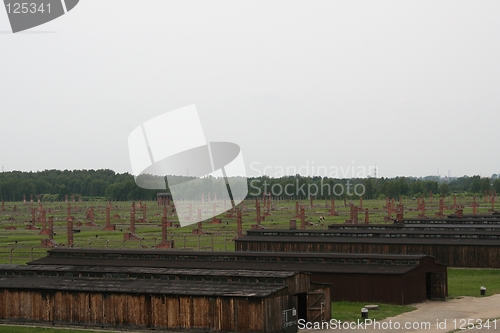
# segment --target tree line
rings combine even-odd
[[[428,196],[430,192],[436,195],[445,195],[456,194],[469,195],[476,194],[481,195],[486,191],[495,191],[500,193],[500,176],[495,174],[490,177],[470,176],[449,179],[430,176],[421,178],[411,177],[338,179],[323,177],[286,176],[278,178],[272,178],[265,176],[248,178],[247,183],[249,191],[248,198],[259,197],[264,193],[271,193],[276,197],[295,199],[304,199],[312,195],[319,199],[350,197],[357,197],[362,196],[366,199],[406,196],[411,197]],[[7,201],[22,201],[25,194],[28,200],[30,195],[41,195],[42,200],[49,201],[64,200],[65,196],[81,195],[84,200],[95,198],[110,200],[155,200],[158,192],[170,192],[167,181],[165,190],[145,189],[138,186],[130,173],[117,173],[108,169],[100,170],[48,170],[36,172],[28,172],[14,171],[0,173],[0,199]],[[185,199],[199,195],[199,193],[214,193],[221,198],[227,189],[218,181],[208,178],[185,187]],[[187,182],[193,179],[179,177],[175,183]]]

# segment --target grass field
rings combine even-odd
[[[136,223],[136,234],[144,239],[140,241],[124,241],[124,234],[130,225],[130,215],[132,202],[111,202],[111,224],[116,225],[116,231],[102,231],[105,224],[105,210],[108,202],[71,202],[71,215],[75,217],[74,228],[74,248],[154,248],[161,240],[161,225],[162,206],[158,206],[155,201],[141,202],[147,205],[147,223]],[[35,209],[35,221],[38,216],[38,203],[5,202],[5,211],[0,212],[0,263],[25,263],[31,260],[45,256],[46,250],[41,247],[41,240],[47,236],[39,235],[40,230],[25,230],[32,220],[32,209]],[[196,225],[179,228],[173,227],[168,229],[168,238],[174,241],[176,249],[209,250],[234,250],[234,239],[237,234],[236,218],[222,214],[217,217],[223,220],[221,224],[212,224],[209,220],[202,223],[206,234],[201,236],[192,236],[191,231]],[[349,201],[335,200],[335,210],[340,214],[336,216],[328,216],[331,199],[326,200],[313,200],[314,208],[311,209],[309,200],[305,200],[308,229],[326,229],[330,223],[344,223],[349,217]],[[289,228],[289,222],[295,215],[295,201],[274,199],[271,212],[261,224],[266,228]],[[67,244],[67,204],[62,202],[42,202],[47,217],[53,216],[54,222],[55,241],[62,245]],[[384,208],[386,200],[363,200],[363,208],[368,208],[370,223],[386,223],[387,212]],[[243,230],[248,230],[255,223],[256,211],[254,200],[245,200],[244,205],[246,212],[243,217]],[[418,213],[417,209],[417,201],[412,198],[403,198],[405,217],[416,217]],[[426,215],[433,216],[438,210],[439,199],[435,196],[432,202],[426,198]],[[456,203],[465,206],[464,214],[472,212],[472,198],[460,197]],[[90,206],[94,208],[96,226],[86,226],[86,213]],[[491,204],[479,201],[478,213],[485,213],[491,208]],[[142,211],[136,202],[136,219],[142,218]],[[170,213],[168,219],[177,225],[177,215]],[[445,200],[445,206],[452,206],[453,198],[448,196]],[[360,223],[364,222],[365,214],[359,213]],[[357,206],[361,204],[359,199],[353,199],[353,204]],[[211,212],[212,203],[208,203],[206,211]],[[444,214],[454,213],[452,209],[445,209]],[[262,216],[268,208],[261,205]],[[41,228],[41,222],[37,222],[36,227]],[[324,217],[325,221],[319,221],[320,216]],[[16,230],[6,230],[13,226]]]
[[[125,241],[123,236],[130,224],[130,214],[132,202],[112,202],[111,223],[116,225],[116,231],[104,231],[106,202],[71,203],[71,215],[75,217],[74,229],[80,231],[74,234],[74,248],[120,248],[151,249],[161,241],[161,225],[162,206],[158,206],[156,202],[144,202],[147,206],[147,223],[136,223],[136,234],[143,238],[141,241]],[[21,264],[45,256],[47,249],[40,246],[43,235],[39,235],[39,230],[24,230],[30,224],[33,208],[38,208],[38,203],[28,204],[17,203],[5,203],[5,211],[0,212],[0,264],[16,263]],[[171,227],[168,231],[168,238],[174,240],[176,249],[197,250],[234,250],[234,239],[237,234],[235,217],[227,217],[221,213],[222,224],[212,224],[206,221],[202,224],[206,235],[192,236],[191,231],[196,225],[179,228]],[[456,269],[448,269],[449,297],[468,296],[479,296],[479,289],[482,285],[486,286],[488,295],[500,292],[500,270]],[[330,200],[315,200],[313,209],[309,208],[310,202],[305,200],[307,220],[310,224],[307,229],[326,229],[330,223],[344,223],[349,217],[349,201],[335,200],[335,209],[340,216],[328,216]],[[273,200],[273,209],[261,224],[266,228],[287,229],[289,225],[289,220],[295,217],[295,200]],[[59,202],[42,203],[49,216],[54,216],[55,241],[61,244],[67,244],[67,204]],[[360,309],[367,304],[348,302],[333,302],[332,307],[333,318],[341,320],[355,320],[360,318]],[[386,223],[385,200],[363,200],[363,208],[368,208],[370,223]],[[378,320],[413,310],[412,306],[399,306],[380,304],[380,311],[370,311],[370,318]],[[27,333],[37,332],[52,333],[77,332],[73,330],[48,329],[23,327],[0,326],[0,332]],[[243,218],[243,230],[248,230],[255,222],[256,212],[254,200],[245,200],[246,214]],[[419,212],[416,211],[417,201],[412,198],[403,198],[405,217],[416,217]],[[435,197],[432,202],[426,197],[426,215],[433,216],[438,210],[439,199]],[[86,226],[86,212],[90,206],[94,207],[96,227]],[[465,206],[464,214],[471,213],[472,198],[460,197],[457,204]],[[492,204],[478,201],[480,205],[478,213],[487,213]],[[173,214],[169,214],[169,220],[176,224],[178,218]],[[451,206],[453,198],[449,197],[445,199],[445,206]],[[136,207],[136,218],[142,217],[142,210]],[[364,222],[364,214],[359,213],[360,224]],[[454,213],[452,209],[445,209],[444,214]],[[262,215],[266,212],[267,207],[261,205]],[[359,207],[360,203],[357,199],[352,202]],[[16,227],[16,230],[6,230],[6,227]],[[324,217],[325,221],[320,221],[320,216]],[[35,226],[42,227],[39,221]],[[75,224],[81,222],[81,227]]]
[[[486,286],[486,296],[500,293],[500,269],[474,269],[448,268],[449,297],[453,298],[461,296],[480,296],[480,286]]]
[[[100,330],[101,331],[89,330],[73,330],[61,328],[48,328],[29,326],[16,326],[0,325],[0,333],[64,333],[68,332],[75,333],[89,333],[108,332],[110,331],[106,331]]]
[[[361,317],[361,309],[368,304],[357,302],[347,302],[332,302],[332,318],[341,321],[352,321],[357,319]],[[379,310],[373,310],[369,311],[369,318],[372,319],[381,320],[388,317],[393,317],[399,314],[415,310],[416,308],[412,306],[404,306],[384,304],[379,304]]]

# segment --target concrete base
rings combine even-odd
[[[25,229],[26,230],[39,230],[39,228],[31,224],[30,224],[26,226]]]
[[[174,241],[165,241],[167,242],[162,242],[156,245],[156,248],[163,249],[167,249],[174,248]]]
[[[49,239],[42,239],[41,242],[41,246],[47,248],[52,248],[58,245],[58,243],[53,240]]]
[[[135,240],[139,240],[144,239],[132,233],[124,233],[124,240],[129,240],[127,241]]]
[[[171,223],[173,222],[167,221],[166,226],[168,227],[172,227],[175,226]],[[161,227],[162,227],[162,224],[160,224],[156,226]]]
[[[49,235],[49,229],[42,229],[39,233],[39,235]]]
[[[198,229],[193,229],[192,231],[192,235],[203,235],[207,233],[202,229],[200,229],[196,228]]]

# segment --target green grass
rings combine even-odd
[[[472,269],[450,268],[448,270],[448,290],[450,298],[455,298],[461,296],[480,296],[480,287],[483,286],[487,287],[486,296],[500,293],[500,269]]]
[[[361,318],[361,309],[368,303],[354,302],[350,302],[345,301],[341,302],[332,302],[332,306],[331,310],[332,314],[332,319],[336,319],[342,321],[355,321]],[[384,319],[388,317],[393,317],[403,313],[412,311],[417,309],[412,306],[406,306],[383,304],[379,304],[379,310],[369,310],[369,318],[372,319],[380,320]]]
[[[66,329],[60,328],[47,328],[27,326],[14,326],[0,325],[0,333],[88,333],[107,332],[105,331],[79,330]]]

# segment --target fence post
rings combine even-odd
[[[211,239],[211,250],[214,251],[214,233],[212,233],[211,236],[212,236]]]
[[[110,240],[109,239],[106,241],[105,248],[108,249],[108,244]]]
[[[10,264],[12,264],[12,254],[15,248],[11,248],[9,257],[10,259]]]
[[[35,247],[31,247],[30,252],[30,261],[33,261],[33,251]]]
[[[198,251],[202,250],[201,249],[200,244],[200,236],[202,235],[198,235]]]

